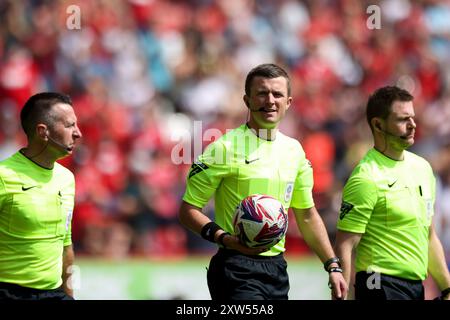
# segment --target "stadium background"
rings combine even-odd
[[[176,215],[184,189],[184,182],[190,163],[174,164],[173,157],[181,143],[192,148],[180,155],[191,160],[195,155],[194,144],[204,146],[210,141],[194,135],[194,121],[201,121],[202,132],[215,127],[223,133],[245,121],[247,114],[242,99],[245,74],[257,63],[276,62],[288,69],[292,79],[294,103],[281,127],[283,132],[300,140],[314,168],[314,199],[333,240],[342,186],[355,164],[371,146],[371,136],[365,120],[365,102],[369,93],[380,85],[396,84],[412,91],[414,95],[418,127],[414,151],[430,161],[437,175],[436,228],[450,260],[450,5],[448,1],[424,0],[420,1],[404,0],[368,1],[345,0],[296,1],[292,0],[182,0],[4,1],[0,3],[0,159],[6,158],[26,143],[18,121],[20,108],[28,97],[38,91],[63,91],[72,97],[84,137],[73,156],[61,162],[75,172],[77,187],[76,204],[73,223],[73,238],[80,278],[76,297],[84,299],[174,299],[179,298],[208,299],[205,276],[208,259],[215,247],[179,226]],[[327,299],[326,276],[317,259],[312,256],[291,222],[287,241],[289,268],[292,284],[291,299]],[[367,7],[376,3],[381,10],[381,29],[367,28]],[[66,24],[72,13],[66,9],[71,5],[79,6],[81,15],[80,29],[70,30]],[[433,283],[427,280],[427,298],[436,295]],[[186,132],[192,133],[183,140],[175,139]],[[206,210],[212,217],[214,209],[210,204]]]

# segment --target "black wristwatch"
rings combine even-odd
[[[324,267],[325,271],[329,272],[329,266],[333,263],[337,263],[340,269],[341,265],[340,260],[338,257],[333,257],[329,259],[324,263]]]

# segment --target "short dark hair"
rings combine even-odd
[[[61,93],[51,92],[43,92],[34,95],[30,97],[24,105],[22,109],[20,114],[21,124],[23,129],[25,133],[29,138],[34,136],[35,132],[35,128],[38,123],[44,123],[50,126],[54,123],[55,119],[52,113],[52,107],[56,104],[61,103],[68,104],[72,106],[72,102],[71,98],[67,95]]]
[[[400,101],[405,102],[412,101],[414,97],[410,93],[404,89],[400,88],[396,86],[386,86],[376,90],[369,98],[368,100],[366,112],[367,120],[370,128],[372,129],[371,120],[375,117],[379,117],[383,119],[387,119],[392,109],[392,104],[396,101]]]
[[[262,64],[253,68],[248,74],[245,81],[245,93],[247,96],[250,95],[252,80],[256,77],[260,76],[261,77],[273,79],[272,78],[282,77],[286,78],[287,82],[288,95],[290,96],[291,92],[290,79],[286,71],[282,68],[277,65],[273,64]]]

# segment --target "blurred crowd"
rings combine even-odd
[[[190,164],[199,151],[197,145],[206,146],[211,139],[194,133],[194,121],[200,121],[202,132],[213,127],[223,133],[246,121],[247,111],[242,100],[245,76],[252,67],[260,63],[275,62],[286,68],[291,75],[293,104],[281,126],[283,132],[300,140],[314,169],[314,199],[333,240],[340,203],[342,187],[355,164],[372,145],[372,139],[365,117],[365,105],[369,93],[381,85],[395,84],[413,92],[417,126],[416,143],[411,150],[431,161],[438,181],[435,223],[442,242],[450,258],[450,5],[448,1],[424,0],[395,0],[375,1],[380,9],[380,29],[369,29],[367,9],[374,1],[348,0],[182,0],[74,0],[46,1],[0,0],[0,160],[5,158],[27,143],[19,122],[19,111],[29,96],[39,91],[62,91],[72,97],[80,128],[84,136],[73,156],[60,162],[74,171],[76,179],[76,202],[73,224],[73,238],[76,253],[117,259],[135,256],[167,257],[211,252],[215,247],[179,225],[177,214]],[[287,247],[289,253],[308,253],[294,222],[288,232]],[[78,5],[81,16],[80,28],[69,28],[67,22],[72,16],[71,5]],[[213,207],[210,203],[204,211],[213,217]],[[181,157],[190,161],[175,162]]]

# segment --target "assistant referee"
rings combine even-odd
[[[450,299],[450,277],[441,243],[436,234],[432,222],[435,193],[435,180],[431,166],[426,160],[405,150],[413,144],[416,126],[412,95],[407,91],[394,86],[379,88],[369,99],[367,106],[367,117],[374,139],[374,148],[370,149],[353,171],[344,188],[342,203],[337,225],[336,251],[342,262],[345,279],[350,282],[353,257],[352,252],[356,247],[355,272],[355,300],[424,300],[424,288],[422,282],[429,272],[442,291],[441,298]]]
[[[21,123],[28,140],[28,145],[0,163],[0,299],[38,300],[51,299],[72,299],[73,291],[68,282],[70,267],[73,263],[74,256],[71,238],[71,222],[74,203],[75,186],[74,175],[67,169],[55,161],[71,154],[77,139],[81,138],[81,133],[77,125],[77,120],[69,97],[58,93],[44,92],[32,96],[26,103],[21,112]]]

